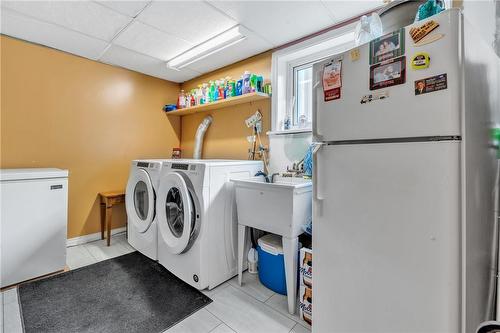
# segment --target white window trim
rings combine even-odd
[[[268,134],[279,134],[288,133],[281,126],[286,114],[286,110],[291,108],[293,105],[294,83],[293,78],[294,67],[300,66],[308,63],[315,62],[342,52],[354,46],[354,29],[357,23],[355,22],[304,41],[276,51],[272,55],[272,76],[273,88],[272,101],[271,124],[271,132]],[[311,128],[300,129],[292,128],[289,133],[311,131]]]

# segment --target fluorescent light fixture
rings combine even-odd
[[[243,28],[238,25],[200,44],[177,56],[167,62],[167,67],[173,69],[179,70],[193,63],[205,58],[226,48],[236,44],[247,38],[243,33]]]

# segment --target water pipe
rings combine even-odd
[[[213,119],[210,115],[206,117],[205,117],[198,127],[197,131],[195,135],[195,143],[193,157],[195,159],[201,159],[203,142],[203,139],[206,132],[213,120]]]

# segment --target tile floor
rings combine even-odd
[[[202,291],[213,300],[213,302],[176,325],[169,329],[164,333],[251,333],[268,332],[301,333],[310,332],[310,326],[298,317],[298,312],[294,315],[288,314],[286,297],[275,293],[263,286],[255,275],[245,273],[243,277],[243,286],[239,286],[236,277],[224,283],[210,291]],[[71,270],[135,251],[128,243],[124,234],[113,236],[111,246],[107,247],[102,240],[67,248],[67,265]],[[0,309],[3,314],[0,318],[4,332],[15,333],[22,333],[22,329],[16,288],[2,292],[0,305]]]

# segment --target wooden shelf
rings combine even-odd
[[[258,92],[250,93],[225,99],[210,103],[182,109],[173,111],[165,112],[169,116],[183,116],[196,113],[200,113],[224,108],[240,104],[261,100],[270,98],[269,94]]]

